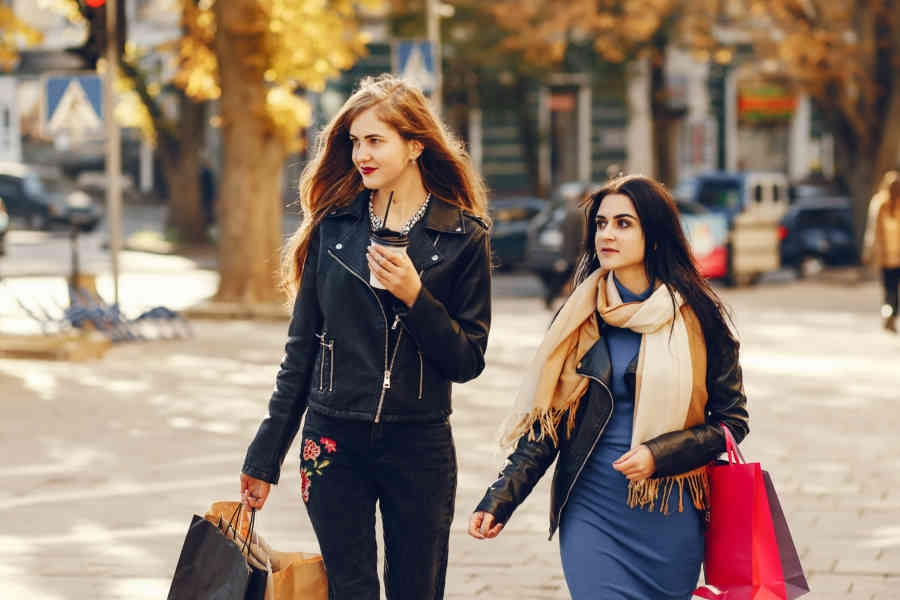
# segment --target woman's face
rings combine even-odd
[[[611,194],[604,197],[595,213],[596,231],[594,239],[595,247],[601,268],[620,272],[634,267],[643,268],[645,242],[642,228],[631,199],[623,194]]]
[[[352,159],[355,167],[359,170],[365,187],[369,189],[389,189],[395,187],[398,182],[413,169],[417,169],[415,162],[421,152],[421,144],[416,141],[409,141],[402,138],[394,128],[378,118],[374,109],[370,108],[358,116],[350,125],[349,136],[352,147]]]

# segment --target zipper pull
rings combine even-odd
[[[384,373],[383,385],[383,389],[390,389],[391,385],[391,371],[387,369]]]
[[[400,321],[400,319],[399,315],[395,315],[395,318],[391,328],[392,330],[396,330],[397,327]]]

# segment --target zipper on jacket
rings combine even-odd
[[[381,301],[377,294],[368,282],[351,268],[329,248],[328,253],[337,261],[349,272],[363,283],[371,292],[382,314],[385,325],[385,341],[384,364],[384,376],[381,394],[375,420],[376,423],[379,422],[381,408],[383,401],[385,392],[390,386],[390,367],[388,362],[389,354],[389,325],[385,310]]]
[[[590,379],[595,381],[602,385],[609,395],[611,402],[610,412],[607,418],[594,440],[589,451],[575,475],[569,486],[565,497],[556,515],[557,527],[561,517],[562,513],[568,501],[575,484],[580,476],[587,462],[590,458],[599,440],[613,415],[615,402],[614,397],[610,389],[605,382],[593,376],[585,375]],[[548,539],[552,539],[552,531]]]
[[[423,357],[421,351],[417,349],[417,353],[419,362],[419,378],[418,399],[421,400],[423,395]]]
[[[329,355],[329,386],[328,391],[333,393],[333,383],[334,361],[334,340],[330,340],[327,347]]]
[[[392,356],[388,367],[385,371],[382,389],[380,396],[374,421],[376,423],[380,422],[384,399],[387,390],[390,389],[391,383],[391,371],[395,362],[398,352],[403,333],[403,328],[399,332]],[[396,325],[399,319],[395,319],[395,325]]]
[[[316,337],[319,338],[320,344],[320,379],[318,389],[319,392],[324,391],[324,367],[326,356],[327,345],[325,339],[328,332],[324,331],[320,334],[315,334]]]

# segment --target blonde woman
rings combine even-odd
[[[900,172],[890,171],[883,177],[879,190],[873,197],[870,202],[864,246],[864,261],[881,269],[884,303],[882,307],[883,327],[893,333],[897,333],[898,291],[900,284]]]
[[[450,526],[453,515],[457,476],[455,450],[448,418],[451,412],[451,383],[470,380],[482,372],[491,316],[491,279],[485,189],[461,146],[449,136],[420,91],[390,76],[364,80],[321,134],[315,156],[303,173],[300,184],[303,224],[291,240],[285,258],[285,285],[296,294],[284,357],[269,404],[269,411],[247,452],[241,476],[242,500],[251,507],[262,508],[272,484],[278,483],[281,464],[305,414],[301,448],[301,495],[317,536],[327,572],[331,600],[364,600],[380,598],[376,566],[375,507],[379,505],[384,529],[385,585],[388,598],[416,600],[443,598]]]

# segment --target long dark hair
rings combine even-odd
[[[582,255],[575,275],[575,286],[579,284],[600,267],[594,240],[597,228],[595,215],[604,198],[611,194],[623,194],[632,201],[644,234],[644,269],[653,287],[658,281],[670,291],[677,291],[696,314],[708,346],[725,344],[736,346],[737,342],[729,326],[731,315],[711,286],[698,272],[691,250],[680,223],[678,210],[672,197],[663,185],[645,176],[631,175],[614,178],[601,189],[586,197],[583,202],[587,223]]]

